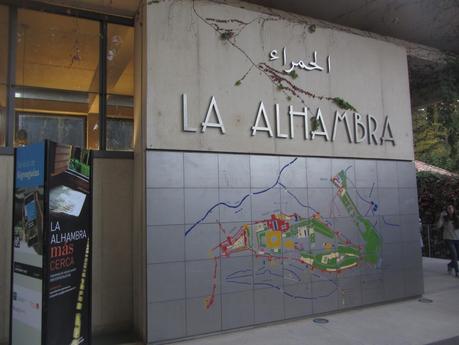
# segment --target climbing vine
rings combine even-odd
[[[289,73],[277,70],[264,62],[256,63],[245,50],[242,49],[237,43],[236,38],[246,27],[255,22],[259,23],[263,26],[268,21],[278,21],[282,17],[271,15],[270,17],[258,16],[247,22],[233,18],[226,19],[203,17],[196,9],[194,0],[193,0],[192,7],[194,14],[203,22],[213,29],[219,36],[221,40],[227,42],[236,49],[240,51],[247,59],[251,65],[247,72],[240,78],[234,82],[234,86],[240,86],[253,67],[266,76],[276,88],[278,91],[283,92],[289,102],[294,96],[303,104],[305,104],[303,97],[309,97],[321,100],[331,101],[340,108],[346,110],[357,111],[350,103],[338,97],[330,97],[317,95],[312,92],[302,88],[287,78],[294,80],[298,78],[297,72],[293,70]],[[228,28],[223,26],[226,24],[233,24],[235,28]],[[309,30],[311,34],[316,30]]]
[[[334,103],[340,108],[344,110],[351,110],[355,112],[357,112],[356,108],[354,107],[349,103],[341,98],[337,97],[333,98],[332,99],[333,103]]]

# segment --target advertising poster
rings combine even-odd
[[[60,145],[50,142],[48,146],[47,171],[48,176],[47,185],[49,216],[48,214],[49,227],[46,238],[48,263],[46,278],[47,293],[46,340],[46,345],[79,344],[90,344],[91,321],[90,316],[90,280],[91,224],[91,175],[92,171],[90,151],[66,145]]]
[[[92,155],[90,151],[46,141],[45,143],[16,148],[15,171],[12,272],[11,291],[11,322],[10,345],[89,345],[91,341],[91,281],[91,267]]]
[[[15,178],[13,216],[13,247],[12,270],[11,323],[11,345],[19,344],[38,345],[42,343],[43,283],[43,255],[44,247],[43,243],[44,223],[45,143],[17,148],[15,160]]]

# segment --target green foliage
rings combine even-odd
[[[415,154],[416,159],[455,172],[459,172],[459,102],[454,100],[449,102],[441,101],[424,108],[414,111],[413,116],[413,125]]]
[[[344,110],[351,110],[355,112],[357,112],[357,110],[351,104],[339,97],[336,97],[332,99],[333,103],[334,103],[340,108]]]
[[[293,70],[287,74],[292,78],[293,79],[299,78],[298,77],[298,75],[296,71],[294,70]]]
[[[241,84],[241,80],[237,80],[235,83],[235,86],[240,86]]]
[[[439,72],[437,76],[438,80],[438,87],[442,97],[441,98],[443,102],[450,103],[456,101],[459,97],[459,57],[449,57],[447,60],[446,67],[442,69],[440,73]]]
[[[317,130],[319,126],[319,122],[317,118],[316,117],[312,117],[311,120],[311,131],[315,131]]]
[[[227,30],[223,31],[220,35],[220,39],[223,40],[228,40],[234,36],[234,32],[231,30]]]
[[[435,223],[440,212],[450,203],[454,205],[458,208],[459,196],[459,178],[434,174],[427,172],[417,173],[417,178],[418,200],[420,216],[423,224],[433,224]]]
[[[418,99],[436,99],[427,106],[413,111],[413,124],[415,151],[415,155],[416,159],[429,163],[454,172],[459,172],[459,58],[455,57],[449,57],[445,66],[440,69],[422,76],[411,81],[411,88],[415,90]]]
[[[415,103],[420,104],[424,99],[429,101],[430,103],[432,99],[446,103],[450,103],[453,102],[459,98],[459,57],[449,56],[444,63],[434,64],[425,66],[422,70],[418,71],[410,76],[410,87],[415,97],[418,101]]]

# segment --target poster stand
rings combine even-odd
[[[92,228],[92,155],[90,151],[67,145],[60,145],[49,141],[26,146],[15,149],[12,262],[11,271],[10,345],[63,345],[91,344],[91,250]]]

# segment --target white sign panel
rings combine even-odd
[[[203,1],[175,4],[169,0],[147,5],[147,148],[252,153],[310,155],[413,160],[411,116],[406,53],[403,48],[384,42],[322,27],[310,32],[306,20],[256,12],[232,6]]]

